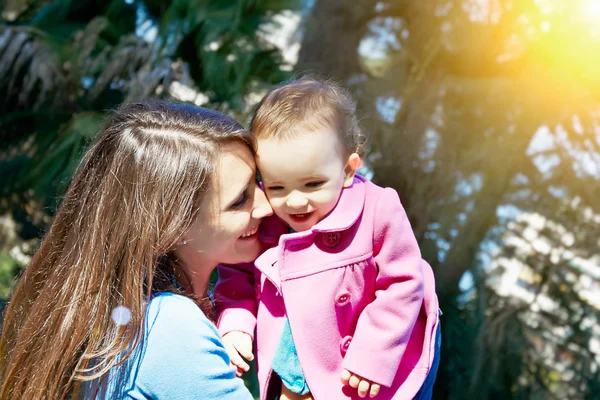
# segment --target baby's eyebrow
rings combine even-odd
[[[266,186],[280,186],[283,184],[279,181],[278,181],[266,179],[267,180],[263,180],[263,184]]]
[[[314,174],[312,175],[310,175],[301,179],[301,181],[318,180],[323,180],[326,178],[320,175]]]
[[[283,181],[280,177],[270,177],[272,176],[267,177],[263,174],[261,174],[261,179],[264,181],[279,183]]]

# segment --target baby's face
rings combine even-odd
[[[324,128],[317,131],[302,133],[283,139],[271,138],[258,140],[257,163],[268,199],[275,213],[296,231],[304,231],[311,228],[329,214],[337,203],[343,187],[351,184],[353,175],[344,174],[348,161],[341,154],[339,140],[334,130],[329,128]]]

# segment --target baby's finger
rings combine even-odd
[[[343,384],[347,385],[351,376],[351,374],[348,370],[344,369],[342,372],[341,376],[341,380]]]
[[[362,379],[364,380],[361,380],[358,386],[358,393],[359,397],[363,398],[366,397],[366,396],[369,391],[370,386],[370,382],[366,380]]]
[[[360,382],[360,378],[358,376],[354,375],[352,375],[349,380],[349,385],[353,388],[357,388]]]
[[[374,383],[371,385],[370,393],[370,397],[372,398],[376,396],[379,393],[381,385]]]
[[[237,362],[235,365],[239,368],[245,372],[248,372],[250,368],[248,364],[240,357],[239,356]]]
[[[235,347],[239,354],[247,360],[251,361],[255,358],[254,357],[252,350],[251,345],[249,347],[239,346],[237,346]]]
[[[231,363],[235,366],[243,370],[243,371],[247,371],[249,370],[249,366],[248,365],[242,358],[234,347],[226,345],[226,348],[231,360]]]
[[[228,355],[230,359],[230,363],[233,365],[234,365],[233,358],[234,357],[236,352],[234,347],[231,345],[227,343],[224,343],[224,345],[226,352]]]

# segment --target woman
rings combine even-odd
[[[210,321],[212,307],[207,295],[208,278],[218,263],[236,263],[253,261],[261,251],[256,232],[262,218],[273,212],[255,181],[254,144],[251,134],[229,117],[217,112],[181,104],[153,103],[128,105],[112,116],[82,160],[48,233],[24,274],[7,310],[0,346],[1,379],[0,398],[48,399],[94,397],[252,399],[241,380],[237,378],[214,325]]]

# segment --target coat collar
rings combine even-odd
[[[349,187],[343,189],[337,204],[333,211],[325,218],[312,228],[312,232],[319,233],[323,233],[341,231],[347,230],[356,223],[362,213],[364,207],[366,192],[366,179],[358,174],[354,179],[353,184]],[[259,236],[264,245],[263,252],[257,259],[255,263],[256,268],[260,271],[280,290],[280,269],[275,267],[276,262],[282,257],[283,247],[275,247],[279,243],[281,238],[284,242],[291,239],[288,235],[287,239],[280,237],[289,232],[289,228],[286,223],[273,214],[272,216],[263,219],[259,232]],[[293,236],[296,238],[312,235],[310,231],[294,233]]]
[[[365,185],[366,179],[360,175],[356,175],[351,186],[343,189],[337,204],[330,214],[312,228],[313,232],[328,232],[343,231],[349,229],[358,219],[362,212],[364,207],[366,190]]]

